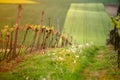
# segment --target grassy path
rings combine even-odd
[[[116,57],[116,53],[113,51],[111,47],[108,47],[108,49],[101,49],[97,51],[97,54],[94,58],[92,62],[89,66],[85,68],[83,72],[82,71],[81,75],[83,78],[83,80],[120,80],[120,71],[117,67],[116,61],[117,61]]]
[[[81,3],[74,3],[72,4],[71,5],[69,11],[68,11],[64,26],[64,32],[69,33],[72,37],[73,35],[73,39],[77,40],[78,45],[79,44],[83,44],[92,42],[97,45],[105,45],[106,40],[106,36],[108,32],[108,26],[110,19],[108,15],[106,13],[104,9],[104,8],[103,4],[99,3],[85,3],[87,4]]]

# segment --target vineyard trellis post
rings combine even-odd
[[[37,32],[38,34],[37,26],[34,31],[34,35],[31,46],[30,53],[31,53],[35,44],[35,43],[37,36]]]
[[[13,59],[18,55],[16,54],[17,42],[18,32],[20,25],[20,21],[21,15],[22,5],[20,3],[18,6],[18,14],[16,24],[18,25],[16,27],[14,40],[13,53],[12,57]]]
[[[42,33],[42,29],[44,18],[44,16],[45,14],[43,10],[42,13],[40,23],[40,29],[38,37],[37,45],[37,49],[40,49],[40,38]]]

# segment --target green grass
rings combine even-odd
[[[110,50],[110,48],[100,47],[99,48],[99,49],[97,53],[96,58],[95,56],[93,60],[91,64],[90,62],[90,65],[85,68],[83,72],[85,72],[83,75],[81,72],[81,74],[83,78],[83,80],[89,79],[94,80],[98,79],[99,80],[119,80],[120,71],[119,70],[117,67],[117,55],[115,51],[111,48]]]
[[[80,73],[83,71],[85,67],[89,65],[90,61],[90,59],[91,61],[96,53],[97,50],[98,49],[93,46],[89,47],[84,48],[86,49],[78,48],[74,46],[75,47],[69,48],[53,49],[46,52],[47,53],[43,55],[43,54],[36,55],[35,57],[30,58],[30,59],[23,62],[18,65],[13,71],[2,73],[0,73],[0,79],[5,80],[23,80],[29,78],[27,79],[34,80],[41,80],[45,79],[48,80],[81,80],[81,79]],[[76,51],[74,53],[73,49],[74,50]],[[83,50],[82,52],[80,51]],[[73,50],[71,50],[72,48]]]
[[[48,80],[84,80],[89,79],[94,80],[98,79],[99,80],[118,80],[120,73],[118,68],[117,67],[117,56],[115,51],[111,48],[107,48],[103,46],[99,47],[91,46],[84,45],[82,48],[80,44],[79,46],[75,46],[66,48],[59,48],[47,50],[45,54],[38,54],[28,59],[23,62],[19,63],[15,68],[8,72],[0,72],[0,79],[3,80],[45,80],[43,79]],[[11,65],[10,62],[9,65]]]
[[[83,44],[92,42],[96,45],[105,45],[107,33],[108,33],[108,27],[110,19],[109,17],[104,10],[104,8],[103,4],[97,3],[98,4],[94,3],[88,3],[84,4],[75,3],[71,4],[70,8],[67,14],[64,26],[64,32],[68,33],[72,36],[74,37],[72,38],[76,40],[78,44]]]

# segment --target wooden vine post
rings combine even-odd
[[[40,23],[40,29],[38,37],[37,45],[37,49],[40,49],[40,38],[42,33],[42,29],[44,18],[44,14],[45,14],[43,10],[42,13]]]
[[[13,53],[12,58],[14,59],[17,55],[16,51],[17,45],[18,36],[18,32],[20,25],[21,12],[22,8],[21,4],[19,4],[18,7],[18,14],[16,24],[17,24],[16,27],[15,33],[14,40]]]

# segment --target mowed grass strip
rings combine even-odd
[[[64,26],[65,32],[71,34],[69,35],[73,36],[73,39],[77,41],[77,43],[81,44],[88,43],[92,42],[97,45],[105,45],[107,33],[108,31],[108,27],[110,19],[109,17],[104,10],[104,5],[99,3],[94,3],[78,4],[74,3],[72,4],[71,5],[69,11],[68,11]]]

